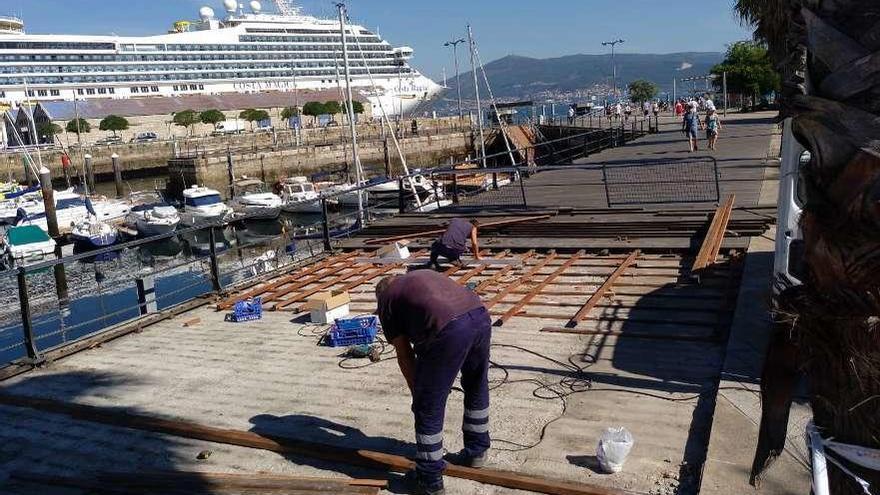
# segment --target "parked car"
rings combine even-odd
[[[158,137],[156,133],[152,132],[146,132],[142,133],[139,133],[136,137],[131,140],[132,143],[141,143],[157,141]]]
[[[327,128],[334,127],[338,127],[340,124],[338,122],[334,121],[330,121],[325,124],[326,129]]]
[[[102,145],[121,144],[123,141],[121,137],[117,136],[107,136],[107,137],[100,139],[95,142],[95,145]]]

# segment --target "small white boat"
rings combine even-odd
[[[88,216],[89,214],[85,201],[77,194],[69,190],[56,192],[55,191],[54,198],[56,213],[56,217],[59,227],[63,227],[70,226]],[[35,213],[30,213],[23,208],[20,208],[14,223],[16,226],[29,225],[35,225],[48,232],[47,221],[44,208]]]
[[[264,183],[259,180],[245,177],[235,182],[234,189],[237,195],[233,202],[233,209],[237,212],[248,216],[252,218],[267,219],[274,219],[278,217],[284,202],[281,197],[273,193],[267,191]]]
[[[183,213],[180,215],[181,221],[184,225],[196,225],[211,222],[222,221],[232,210],[223,202],[219,192],[206,187],[194,186],[183,191],[184,205]]]
[[[131,212],[131,204],[125,201],[108,199],[104,197],[87,198],[86,202],[91,204],[92,213],[99,221],[115,223],[120,222]]]
[[[285,179],[280,182],[283,204],[282,208],[284,212],[298,213],[321,213],[322,209],[320,197],[314,185],[304,177],[292,177],[294,178]]]
[[[125,217],[125,224],[128,228],[136,230],[139,235],[146,237],[165,234],[174,231],[180,222],[180,218],[177,209],[167,204],[159,193],[155,191],[142,191],[132,193],[129,198],[131,206],[131,212]]]
[[[53,255],[57,244],[45,231],[38,227],[33,225],[23,225],[25,226],[12,227],[7,230],[2,238],[0,250],[6,256],[15,260],[38,260],[46,256]]]
[[[118,235],[118,231],[116,227],[93,216],[90,216],[74,224],[70,235],[72,240],[77,243],[94,247],[103,247],[111,245],[116,242]]]

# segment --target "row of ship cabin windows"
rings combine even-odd
[[[134,62],[212,60],[235,59],[241,56],[233,54],[165,55],[70,55],[63,54],[55,55],[17,55],[7,54],[0,56],[0,61],[14,62],[19,61],[100,61]],[[323,55],[308,52],[321,52],[329,54],[337,54],[339,51],[338,47],[329,47],[323,48],[319,46],[304,47],[292,46],[283,46],[276,49],[259,54],[249,55],[249,57],[257,56],[263,59],[281,59],[296,56],[300,58],[319,58]],[[352,49],[352,59],[394,57],[393,53],[386,48],[376,47],[372,48],[368,47],[363,50]],[[213,51],[242,51],[220,45],[215,47]],[[267,46],[254,46],[265,51]]]
[[[328,64],[317,62],[292,62],[288,63],[270,62],[230,62],[175,65],[164,64],[160,65],[73,65],[52,67],[46,66],[0,66],[0,74],[61,73],[116,72],[120,71],[133,72],[158,71],[164,72],[172,70],[202,70],[231,69],[235,70],[268,68],[272,69],[311,68],[322,67]],[[399,66],[389,61],[368,61],[367,63],[361,62],[355,62],[350,65],[353,67],[380,67]],[[404,73],[410,72],[411,68],[401,67]]]
[[[191,73],[132,74],[112,76],[67,76],[29,77],[27,83],[34,84],[85,83],[125,82],[163,80],[168,81],[184,79],[249,79],[270,77],[277,78],[289,77],[289,72],[271,71],[255,71],[247,73],[235,72]],[[300,71],[299,77],[332,76],[336,74],[332,69],[322,71]],[[0,77],[0,84],[9,85],[19,85],[24,84],[24,79],[12,77]],[[389,77],[398,75],[397,70],[389,70],[382,69],[370,71],[372,75]],[[353,69],[351,75],[366,76],[367,72],[362,69]]]

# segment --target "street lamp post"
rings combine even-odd
[[[447,42],[443,45],[446,47],[452,47],[453,51],[457,88],[458,107],[459,119],[463,119],[461,88],[459,68],[459,63],[457,55],[457,46],[462,43],[466,43],[466,40],[460,38],[453,41]]]
[[[626,41],[622,39],[618,39],[602,43],[603,46],[611,46],[611,55],[612,75],[612,79],[613,93],[616,97],[617,93],[616,76],[615,53],[615,48],[617,44],[621,44]]]

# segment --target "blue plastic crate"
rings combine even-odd
[[[343,347],[359,345],[367,345],[373,342],[378,332],[378,318],[374,316],[365,317],[346,319],[337,319],[335,323],[331,328],[324,343],[332,347]]]
[[[262,318],[262,304],[261,297],[256,297],[252,299],[236,302],[232,314],[228,315],[228,321],[241,322],[258,320]]]

